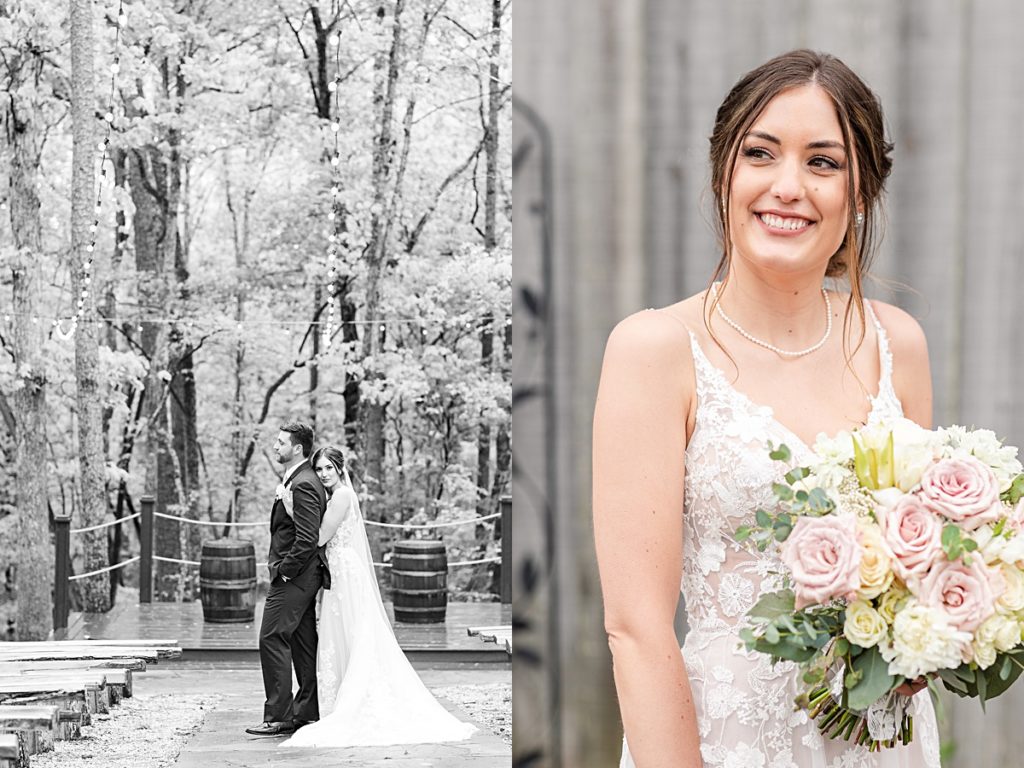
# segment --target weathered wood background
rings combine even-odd
[[[1024,120],[1024,50],[1018,32],[1024,9],[1010,0],[778,0],[768,3],[739,0],[518,0],[514,16],[515,168],[514,223],[516,447],[515,467],[517,656],[515,670],[515,760],[519,766],[616,766],[621,732],[604,635],[590,524],[590,416],[605,338],[617,320],[640,308],[667,304],[704,287],[718,255],[709,225],[707,143],[715,108],[740,74],[788,48],[809,47],[838,54],[880,94],[896,149],[888,201],[888,226],[875,273],[906,288],[877,284],[870,294],[902,305],[922,322],[929,338],[935,393],[935,423],[989,426],[1016,445],[1024,444],[1024,411],[1018,391],[1023,383],[1020,289],[1024,246],[1024,188],[1019,151]],[[1017,766],[1024,751],[1024,729],[1017,724],[1024,688],[1021,684],[982,715],[977,703],[945,700],[945,766]]]

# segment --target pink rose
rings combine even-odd
[[[959,560],[952,562],[943,559],[922,579],[918,596],[922,603],[941,609],[947,614],[952,624],[962,631],[972,632],[994,613],[996,600],[1006,589],[1005,581],[999,570],[986,565],[979,556],[971,556],[969,566]]]
[[[836,597],[851,599],[859,585],[860,564],[862,549],[859,543],[855,517],[849,515],[829,515],[821,517],[800,517],[782,548],[782,560],[791,572],[796,599],[795,606],[798,610],[813,604],[823,604]]]
[[[920,577],[926,572],[942,551],[941,544],[942,520],[934,514],[914,495],[905,495],[899,499],[893,507],[879,510],[878,516],[885,540],[894,554],[893,569],[905,583],[913,577]]]
[[[934,464],[926,470],[921,480],[921,487],[918,492],[924,504],[933,511],[960,525],[964,529],[969,531],[996,520],[1003,512],[999,496],[999,483],[992,469],[973,456],[959,459],[944,459]]]

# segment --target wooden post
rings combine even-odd
[[[501,602],[505,604],[512,604],[512,523],[511,519],[512,507],[512,500],[510,496],[503,496],[501,500],[501,595]]]
[[[141,517],[141,525],[139,585],[139,595],[140,603],[152,603],[152,581],[154,514],[154,497],[148,495],[142,497],[140,505]]]
[[[56,515],[54,519],[55,527],[55,571],[54,594],[53,625],[55,632],[68,627],[69,604],[70,525],[71,516]]]

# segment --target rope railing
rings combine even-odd
[[[267,527],[268,521],[246,522],[225,522],[203,521],[154,511],[153,516],[197,525],[201,525],[217,527]]]
[[[412,524],[404,523],[400,524],[386,523],[368,520],[363,521],[367,525],[385,528],[400,529],[430,529],[475,524],[491,519],[497,518],[501,516],[500,512],[488,515],[457,521],[446,522],[427,524]]]
[[[140,560],[140,556],[136,556],[130,559],[90,572],[67,577],[69,581],[75,581],[87,578],[118,569]]]
[[[66,628],[70,611],[70,583],[117,570],[139,562],[139,603],[151,603],[153,598],[153,561],[189,566],[201,565],[200,561],[179,559],[156,555],[153,551],[155,536],[155,518],[160,517],[185,523],[217,527],[265,527],[267,521],[226,523],[196,520],[155,511],[155,498],[145,495],[141,500],[141,511],[93,526],[71,529],[69,516],[55,516],[55,574],[54,629]],[[70,534],[104,529],[140,518],[140,554],[124,561],[86,573],[70,576],[71,559]],[[511,603],[511,498],[502,498],[500,512],[463,520],[424,524],[365,522],[381,528],[423,530],[476,524],[501,517],[501,554],[484,558],[446,563],[448,568],[454,568],[500,562],[501,598],[504,603]],[[393,564],[373,562],[374,567],[390,568]],[[267,563],[261,562],[258,567],[266,567]]]
[[[74,534],[87,532],[102,529],[116,525],[141,517],[141,511],[128,516],[104,522],[96,525],[75,529],[71,529],[70,533]]]

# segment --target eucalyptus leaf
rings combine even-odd
[[[763,595],[748,611],[748,616],[772,620],[779,616],[790,614],[795,610],[795,593],[791,590],[782,590]]]
[[[848,701],[850,708],[859,711],[864,711],[873,703],[890,690],[894,681],[894,676],[888,672],[888,664],[882,656],[877,647],[868,648],[851,662],[855,671],[861,674],[861,678],[848,690]]]

